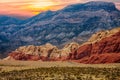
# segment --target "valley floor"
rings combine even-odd
[[[10,61],[0,60],[0,80],[120,80],[120,64],[82,64],[69,61],[60,61],[50,62],[34,61]]]

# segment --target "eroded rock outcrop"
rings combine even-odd
[[[89,57],[85,57],[79,60],[76,60],[76,62],[88,64],[94,64],[107,63],[120,63],[120,53],[105,53],[103,54],[96,54],[92,55]]]
[[[70,53],[71,53],[78,49],[79,45],[78,43],[71,43],[66,45],[63,49],[59,49],[55,46],[54,46],[51,44],[47,43],[47,44],[40,46],[36,46],[32,45],[19,47],[19,48],[9,54],[9,57],[5,59],[5,60],[13,58],[13,59],[18,60],[41,60],[46,61],[51,60],[49,61],[53,60],[51,61],[56,60],[54,61],[59,60],[67,60]]]
[[[118,28],[115,28],[110,30],[106,30],[100,31],[94,34],[89,38],[91,39],[87,39],[89,40],[85,43],[83,44],[93,43],[97,42],[103,39],[104,38],[111,36],[120,31],[120,30],[119,26]]]
[[[95,37],[95,36],[94,34],[94,37],[94,38],[90,40],[92,41],[90,42],[88,42],[79,47],[80,48],[73,53],[71,53],[70,58],[70,59],[74,60],[78,60],[78,62],[85,63],[109,63],[120,62],[120,53],[119,55],[120,51],[120,29],[119,27],[116,31],[115,29],[108,32],[111,34],[109,36],[108,33],[107,34],[103,34],[106,33],[106,31],[100,34],[99,35],[103,35],[101,36],[101,40],[99,36],[98,36]],[[99,37],[97,39],[96,37]],[[97,34],[98,35],[98,32]]]

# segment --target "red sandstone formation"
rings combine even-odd
[[[80,44],[75,43],[71,43],[66,45],[63,49],[59,49],[55,46],[52,45],[48,43],[46,45],[38,46],[34,46],[32,45],[28,46],[24,46],[20,47],[14,51],[10,53],[8,57],[5,59],[3,60],[8,60],[12,59],[19,60],[35,60],[50,61],[60,61],[67,60],[69,55],[69,53],[71,53],[78,49],[79,45]]]
[[[120,31],[115,34],[111,36],[104,38],[99,41],[94,43],[84,44],[83,46],[79,47],[79,49],[73,53],[70,54],[69,59],[75,60],[79,60],[76,62],[85,63],[119,63],[120,61]]]
[[[10,56],[14,59],[17,60],[34,60],[35,61],[40,60],[40,57],[35,55],[26,54],[15,52],[13,52],[8,55]]]
[[[92,55],[89,57],[85,57],[79,60],[75,60],[76,62],[88,64],[94,64],[107,63],[120,63],[120,53],[105,53],[103,54],[96,54]]]

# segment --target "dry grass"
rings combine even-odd
[[[34,61],[5,61],[1,60],[0,63],[0,80],[120,80],[120,64],[82,64],[69,61],[65,62],[60,61],[50,62]]]
[[[97,68],[95,67],[100,68],[109,68],[120,67],[120,64],[82,64],[69,61],[61,61],[49,62],[35,61],[18,61],[10,60],[12,61],[8,60],[10,61],[0,60],[0,69],[3,71],[8,71],[17,70],[30,69],[34,68],[49,67],[93,67]]]

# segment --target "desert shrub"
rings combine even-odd
[[[101,68],[85,67],[51,67],[49,68],[43,68],[29,69],[21,70],[17,71],[17,70],[6,72],[0,72],[0,80],[96,80],[98,78],[102,80],[119,80],[120,78],[120,69],[119,67],[115,68]]]

